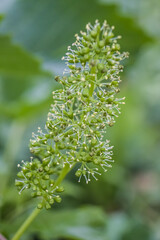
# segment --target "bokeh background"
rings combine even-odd
[[[114,156],[115,162],[112,169],[102,175],[98,181],[93,181],[87,185],[82,181],[80,184],[71,172],[64,183],[66,190],[61,204],[55,205],[48,211],[43,210],[22,238],[22,240],[71,240],[160,240],[160,0],[154,0],[25,0],[0,0],[0,231],[7,239],[11,237],[36,204],[27,191],[19,196],[14,183],[17,170],[17,163],[23,159],[28,160],[30,155],[28,146],[32,131],[36,131],[38,126],[44,126],[48,110],[52,101],[51,92],[60,86],[54,81],[54,75],[63,73],[64,65],[61,59],[67,48],[74,40],[74,34],[84,29],[87,22],[94,23],[96,18],[102,22],[105,18],[110,25],[115,25],[115,34],[122,35],[121,43],[122,51],[130,52],[130,57],[125,63],[125,69],[122,75],[121,96],[126,96],[126,105],[122,107],[122,112],[114,127],[107,129],[106,136],[114,147]]]

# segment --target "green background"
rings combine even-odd
[[[22,239],[47,240],[135,240],[160,240],[160,234],[160,104],[160,0],[154,0],[12,0],[0,0],[0,232],[8,239],[13,235],[23,221],[37,204],[26,191],[20,197],[14,184],[17,171],[17,165],[22,159],[28,160],[30,155],[28,146],[32,131],[36,131],[38,126],[44,126],[48,110],[52,101],[52,91],[60,86],[54,80],[54,76],[62,73],[65,66],[61,59],[67,48],[74,40],[74,34],[85,28],[86,23],[99,19],[101,22],[106,19],[110,25],[115,25],[115,33],[122,36],[120,42],[122,50],[130,52],[130,58],[124,62],[125,68],[122,77],[121,91],[120,96],[126,96],[126,105],[122,106],[122,113],[113,128],[107,128],[106,138],[111,140],[111,144],[114,145],[114,156],[115,162],[112,169],[100,177],[98,181],[93,181],[87,185],[83,182],[78,183],[74,173],[70,174],[64,182],[66,190],[63,195],[63,200],[61,204],[54,205],[50,211],[42,211]]]

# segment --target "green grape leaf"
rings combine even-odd
[[[39,76],[39,75],[43,76],[48,75],[41,69],[40,64],[41,64],[39,60],[34,57],[29,53],[23,49],[19,46],[16,45],[11,42],[11,38],[9,36],[5,36],[1,34],[0,37],[0,74],[6,76],[22,78]]]

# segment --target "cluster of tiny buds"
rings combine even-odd
[[[33,198],[38,197],[42,198],[38,205],[38,208],[42,208],[44,207],[48,210],[54,202],[61,202],[61,198],[59,195],[59,193],[64,191],[64,188],[61,186],[55,186],[55,181],[49,177],[51,176],[49,175],[53,174],[53,169],[50,169],[46,162],[40,163],[42,162],[37,159],[33,159],[31,156],[30,161],[31,162],[26,162],[22,160],[22,167],[19,163],[17,166],[22,169],[21,170],[17,175],[19,179],[18,180],[16,179],[15,183],[19,191],[19,195],[25,189],[32,189],[32,191],[31,195]]]
[[[76,34],[76,41],[72,45],[68,47],[68,51],[62,59],[66,61],[67,68],[62,77],[56,75],[55,80],[61,84],[62,88],[53,92],[53,103],[48,114],[44,133],[39,127],[37,134],[33,133],[30,142],[30,151],[35,157],[29,162],[22,161],[21,170],[18,174],[19,180],[15,180],[20,193],[27,188],[32,188],[32,197],[38,197],[42,200],[37,207],[41,208],[44,206],[48,209],[54,201],[60,202],[61,197],[57,194],[62,191],[62,187],[56,186],[55,181],[57,177],[61,174],[66,164],[72,168],[76,163],[80,166],[75,174],[79,178],[78,182],[83,176],[87,184],[91,181],[91,177],[97,180],[97,176],[100,175],[99,168],[101,168],[105,171],[111,167],[112,159],[112,148],[109,144],[109,140],[104,140],[105,131],[107,126],[111,127],[115,124],[115,119],[120,113],[120,104],[124,104],[124,98],[118,98],[117,95],[120,90],[119,85],[121,81],[119,74],[124,70],[120,63],[124,58],[128,57],[128,53],[120,53],[120,46],[117,42],[120,36],[115,37],[113,31],[114,27],[109,26],[106,21],[101,25],[97,20],[93,26],[89,23],[86,27],[86,32],[81,31],[80,36]]]

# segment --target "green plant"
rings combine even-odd
[[[34,155],[29,162],[22,161],[22,165],[18,164],[21,169],[17,175],[19,179],[15,181],[20,194],[25,189],[32,189],[31,196],[40,199],[37,207],[12,239],[18,240],[22,234],[44,206],[48,210],[54,202],[60,202],[61,200],[59,193],[64,190],[61,183],[68,172],[77,164],[78,168],[75,174],[80,180],[83,175],[87,184],[93,176],[97,181],[96,175],[100,175],[99,170],[100,166],[106,172],[108,167],[111,167],[112,159],[112,148],[109,144],[108,140],[104,141],[103,137],[107,126],[113,126],[115,119],[120,112],[119,104],[123,104],[124,98],[117,98],[116,96],[119,91],[119,87],[120,79],[119,74],[122,70],[122,66],[120,65],[120,61],[127,57],[128,53],[119,53],[120,45],[116,42],[121,36],[115,37],[113,33],[114,27],[110,27],[105,20],[102,26],[96,21],[94,27],[89,23],[86,27],[86,32],[81,32],[81,36],[76,35],[76,42],[72,44],[74,48],[68,47],[68,52],[62,59],[66,60],[67,68],[64,72],[63,78],[58,76],[54,79],[61,84],[63,88],[53,92],[53,103],[49,112],[45,128],[45,134],[39,127],[38,134],[33,134],[33,138],[30,143],[30,150]]]

